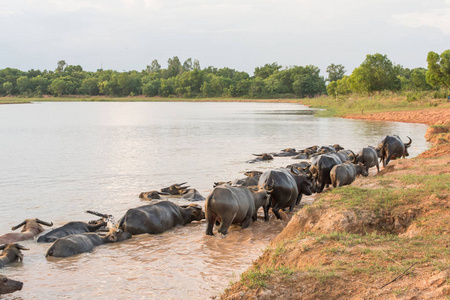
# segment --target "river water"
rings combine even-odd
[[[424,139],[426,125],[389,122],[380,122],[316,117],[311,109],[298,104],[286,103],[254,103],[120,102],[76,102],[42,103],[0,106],[0,234],[10,232],[10,228],[28,218],[39,218],[59,226],[71,221],[87,221],[94,218],[83,211],[93,210],[114,215],[118,219],[130,208],[147,204],[138,198],[140,192],[160,189],[175,183],[186,182],[206,197],[212,190],[213,182],[241,178],[246,170],[264,170],[285,166],[295,161],[289,158],[276,158],[272,161],[249,164],[245,162],[253,158],[252,153],[275,152],[288,147],[300,149],[315,145],[328,145],[337,143],[355,152],[368,145],[375,145],[385,134],[399,134],[406,142],[409,135],[413,140],[409,157],[415,157],[430,146]],[[140,235],[122,243],[99,246],[92,252],[65,259],[45,259],[44,254],[49,245],[28,241],[21,242],[30,251],[24,251],[24,261],[3,268],[0,273],[25,283],[23,290],[3,297],[7,299],[82,299],[94,296],[103,299],[135,298],[186,299],[206,299],[221,292],[259,257],[269,241],[283,229],[286,223],[272,218],[269,223],[259,220],[246,229],[233,228],[228,236],[204,236],[206,226],[204,221],[178,227],[159,235]],[[176,203],[186,204],[177,199],[170,199]]]

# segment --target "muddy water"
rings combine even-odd
[[[129,209],[146,203],[138,198],[139,193],[186,181],[205,196],[211,192],[213,182],[241,178],[246,170],[264,170],[284,166],[295,161],[289,158],[277,158],[270,162],[251,164],[244,162],[252,158],[252,153],[275,152],[288,147],[303,148],[314,145],[340,144],[355,151],[367,145],[375,145],[385,134],[398,134],[406,140],[406,134],[414,140],[410,152],[412,158],[429,147],[424,139],[425,125],[365,121],[315,117],[308,108],[296,104],[244,103],[39,103],[27,105],[5,105],[0,107],[0,220],[0,234],[5,233],[24,219],[37,217],[46,221],[51,221],[57,226],[76,220],[86,221],[93,218],[83,212],[89,209],[112,214],[118,219]],[[82,299],[93,296],[103,299],[135,298],[188,299],[205,299],[218,294],[259,256],[270,240],[284,228],[286,222],[272,219],[267,223],[260,219],[247,229],[233,228],[227,237],[204,235],[206,227],[204,221],[173,229],[161,235],[140,235],[122,243],[98,247],[92,252],[65,259],[45,259],[44,254],[48,246],[31,241],[20,242],[31,250],[24,252],[25,261],[3,268],[0,273],[24,282],[24,290],[4,297],[6,299]],[[179,199],[170,199],[176,203],[183,204]]]

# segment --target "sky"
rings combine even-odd
[[[426,58],[429,51],[440,53],[450,48],[450,0],[226,0],[13,0],[0,0],[0,69],[10,67],[26,71],[31,69],[54,70],[61,59],[71,65],[81,65],[86,71],[95,71],[100,68],[120,71],[143,70],[156,58],[164,69],[169,58],[178,56],[181,62],[189,58],[198,59],[202,68],[213,66],[218,68],[227,67],[252,74],[255,68],[275,62],[284,67],[313,65],[320,68],[322,75],[326,76],[326,69],[331,63],[344,65],[348,75],[365,60],[366,55],[380,53],[387,56],[393,62],[409,68],[427,67]]]

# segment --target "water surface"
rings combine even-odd
[[[300,149],[314,145],[328,145],[337,143],[356,152],[367,145],[376,145],[385,134],[399,134],[406,142],[409,135],[413,140],[409,153],[413,157],[430,147],[424,138],[426,126],[419,124],[354,120],[316,117],[309,108],[293,103],[185,103],[160,102],[122,103],[102,102],[56,103],[45,102],[30,104],[0,106],[0,191],[1,211],[0,234],[5,233],[24,219],[36,217],[59,226],[70,221],[93,219],[83,211],[90,209],[114,215],[118,219],[127,209],[146,204],[138,198],[140,192],[154,190],[179,182],[186,182],[206,196],[212,191],[213,182],[243,177],[243,172],[249,170],[266,170],[295,162],[289,158],[277,158],[273,161],[250,164],[245,162],[253,158],[252,153],[275,152],[288,147]],[[159,235],[139,235],[124,243],[99,247],[92,252],[66,259],[45,259],[44,254],[48,246],[29,241],[20,242],[31,249],[25,255],[24,262],[2,269],[2,274],[24,281],[24,289],[5,298],[41,299],[45,294],[47,298],[86,298],[90,296],[112,299],[128,297],[142,298],[159,296],[164,299],[204,299],[219,293],[257,258],[268,243],[285,225],[283,221],[272,220],[268,223],[259,220],[248,229],[234,228],[226,238],[204,236],[205,222],[194,223]]]

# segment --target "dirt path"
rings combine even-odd
[[[358,119],[369,120],[390,121],[412,123],[420,123],[429,125],[444,124],[450,124],[450,108],[438,108],[433,108],[417,110],[413,111],[405,111],[385,112],[365,114],[354,114],[345,116],[345,118]]]

